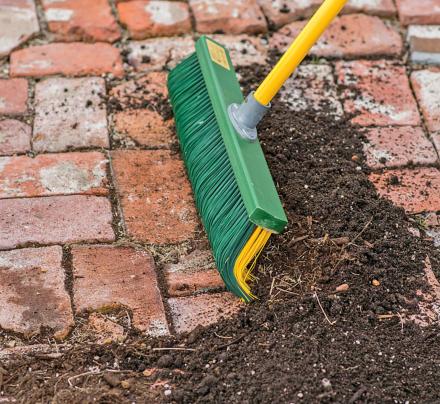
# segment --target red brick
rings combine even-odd
[[[107,160],[103,154],[96,152],[88,153],[44,154],[32,158],[26,156],[12,157],[0,157],[0,198],[25,197],[74,194],[87,194],[104,195],[108,193],[106,176]]]
[[[438,71],[421,70],[413,72],[411,76],[411,81],[428,129],[430,132],[440,131],[440,72]]]
[[[54,43],[46,45],[35,46],[19,50],[12,53],[10,59],[10,72],[11,76],[20,77],[38,77],[59,74],[71,76],[98,75],[110,73],[116,76],[122,76],[124,72],[120,55],[119,50],[109,44],[103,43],[88,44],[84,43]]]
[[[0,81],[0,114],[5,114],[16,115],[25,113],[27,111],[28,91],[28,85],[27,80],[23,79],[4,79]]]
[[[431,138],[436,148],[438,153],[440,154],[440,131],[439,133],[431,134]]]
[[[164,267],[165,278],[167,282],[169,295],[175,297],[192,295],[196,292],[212,289],[217,289],[224,288],[224,283],[219,274],[215,266],[212,255],[209,251],[205,251],[195,250],[189,254],[180,256],[177,263],[167,264]]]
[[[168,70],[172,68],[176,65],[183,59],[195,52],[195,45],[194,40],[190,37],[180,37],[178,38],[159,38],[142,41],[132,42],[128,42],[128,63],[139,71],[150,71],[167,69]]]
[[[168,151],[139,151],[135,150],[125,151],[112,152],[112,163],[115,174],[117,191],[121,200],[123,213],[129,236],[139,241],[156,244],[165,244],[179,242],[190,239],[193,235],[197,225],[196,213],[191,193],[191,188],[186,176],[182,161]]]
[[[74,324],[69,295],[64,286],[64,272],[62,266],[62,249],[58,246],[41,248],[29,248],[12,251],[0,252],[0,328],[23,334],[28,337],[39,333],[42,326],[43,327],[52,329],[56,338],[65,338]]]
[[[159,113],[146,109],[139,109],[137,110],[130,110],[119,112],[114,116],[115,132],[115,138],[129,144],[134,142],[135,145],[141,145],[153,147],[168,147],[175,138],[172,130],[173,124],[172,120],[165,121]]]
[[[9,249],[32,244],[61,244],[85,241],[113,241],[115,237],[112,228],[112,214],[109,201],[103,197],[75,195],[71,196],[59,196],[23,199],[6,199],[0,200],[0,249]]]
[[[383,17],[393,17],[396,13],[396,8],[394,4],[393,0],[349,0],[341,12],[346,13],[364,13],[378,16]]]
[[[9,52],[23,43],[39,31],[39,27],[34,0],[0,0],[0,58],[9,54]]]
[[[135,0],[128,2],[120,3],[117,7],[121,23],[126,26],[130,34],[131,38],[138,39],[161,36],[173,36],[191,32],[191,22],[188,5],[184,2],[172,1],[140,0]]]
[[[8,155],[18,153],[24,153],[30,150],[31,146],[31,127],[23,122],[16,120],[8,119],[0,121],[0,155]]]
[[[433,146],[420,127],[394,127],[374,128],[368,129],[365,133],[369,143],[364,146],[364,151],[366,155],[368,164],[371,168],[375,169],[387,167],[401,167],[412,163],[421,165],[434,164],[437,160],[437,155]]]
[[[400,22],[405,25],[414,24],[440,24],[440,0],[396,0]]]
[[[70,149],[89,147],[109,147],[106,108],[102,100],[105,95],[105,82],[103,78],[50,78],[37,83],[35,94],[35,109],[36,113],[34,122],[33,141],[34,149],[38,151],[62,151]]]
[[[407,39],[410,44],[411,50],[412,52],[431,53],[437,54],[440,53],[440,25],[431,26],[417,25],[410,25],[408,29]]]
[[[255,0],[242,0],[238,2],[235,0],[189,0],[190,6],[193,12],[196,24],[196,30],[201,33],[218,33],[233,34],[248,33],[250,34],[263,33],[267,31],[267,25],[263,13]]]
[[[440,171],[435,168],[420,168],[416,169],[388,170],[383,173],[371,174],[370,179],[374,184],[380,196],[390,199],[393,203],[404,208],[409,213],[419,213],[429,211],[436,211],[440,210]],[[391,179],[397,177],[398,181]]]
[[[379,126],[396,125],[407,125],[416,126],[420,124],[420,118],[415,100],[412,94],[406,74],[405,67],[386,61],[355,61],[351,62],[337,62],[336,67],[339,83],[347,88],[343,93],[345,111],[350,114],[355,114],[352,123],[364,126],[375,125]]]
[[[126,338],[125,334],[124,327],[109,319],[103,315],[99,313],[93,313],[89,316],[86,330],[92,334],[92,337],[97,337],[97,344],[106,344],[112,342],[123,342]]]
[[[399,33],[393,28],[385,24],[380,18],[361,14],[354,14],[337,17],[311,50],[309,54],[322,57],[347,57],[352,58],[356,57],[385,55],[390,56],[397,56],[401,54],[402,50],[402,40]],[[273,35],[270,43],[272,47],[277,48],[283,51],[290,45],[293,39],[298,35],[305,25],[307,21],[299,21],[289,24]]]
[[[133,325],[138,329],[151,335],[168,335],[168,326],[166,320],[164,308],[158,286],[153,258],[149,253],[129,247],[97,246],[79,246],[72,248],[74,279],[74,301],[77,312],[86,311],[103,311],[114,308],[125,307],[132,311],[133,319]]]
[[[117,24],[107,0],[42,0],[42,4],[45,12],[45,18],[48,24],[49,30],[54,33],[57,40],[64,41],[94,41],[113,42],[120,38],[120,32]]]
[[[224,318],[232,317],[235,314],[243,307],[241,301],[231,294],[226,293],[206,294],[190,297],[171,298],[167,300],[171,310],[174,327],[177,333],[189,332],[198,326],[208,326],[217,322]]]

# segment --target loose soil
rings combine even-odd
[[[287,403],[342,402],[346,403],[381,402],[438,402],[440,373],[440,333],[438,325],[419,326],[410,317],[420,314],[417,291],[429,292],[424,272],[428,257],[434,270],[438,272],[440,256],[431,243],[412,235],[408,228],[417,226],[402,210],[379,198],[368,179],[362,156],[362,137],[348,122],[307,112],[294,113],[277,101],[260,130],[263,148],[289,217],[289,228],[284,234],[273,238],[261,261],[256,274],[259,279],[254,288],[261,300],[245,307],[236,317],[177,338],[151,340],[131,332],[125,343],[106,345],[87,343],[75,344],[58,355],[25,356],[6,362],[0,368],[0,388],[4,397],[14,397],[20,402],[112,402],[194,402]],[[250,77],[242,84],[246,87],[257,82],[253,71],[241,70],[242,77]]]

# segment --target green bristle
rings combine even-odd
[[[171,71],[168,80],[168,86],[175,116],[177,131],[183,156],[192,186],[195,200],[198,210],[207,233],[218,269],[228,289],[248,302],[249,298],[241,289],[234,278],[233,270],[236,259],[256,226],[250,221],[235,178],[209,96],[199,63],[197,55],[193,54]]]

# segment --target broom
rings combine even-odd
[[[183,158],[192,187],[197,208],[208,236],[218,270],[228,289],[247,303],[255,298],[250,289],[249,285],[256,262],[271,235],[281,233],[287,225],[287,219],[257,137],[256,126],[270,107],[270,102],[344,5],[347,0],[325,0],[321,6],[257,90],[244,100],[227,50],[212,39],[203,36],[196,42],[196,52],[184,60],[168,74],[168,87]]]

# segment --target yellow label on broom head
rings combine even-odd
[[[228,70],[230,70],[230,68],[225,49],[222,47],[213,42],[208,39],[207,39],[206,43],[207,43],[208,48],[212,61],[218,64]]]

